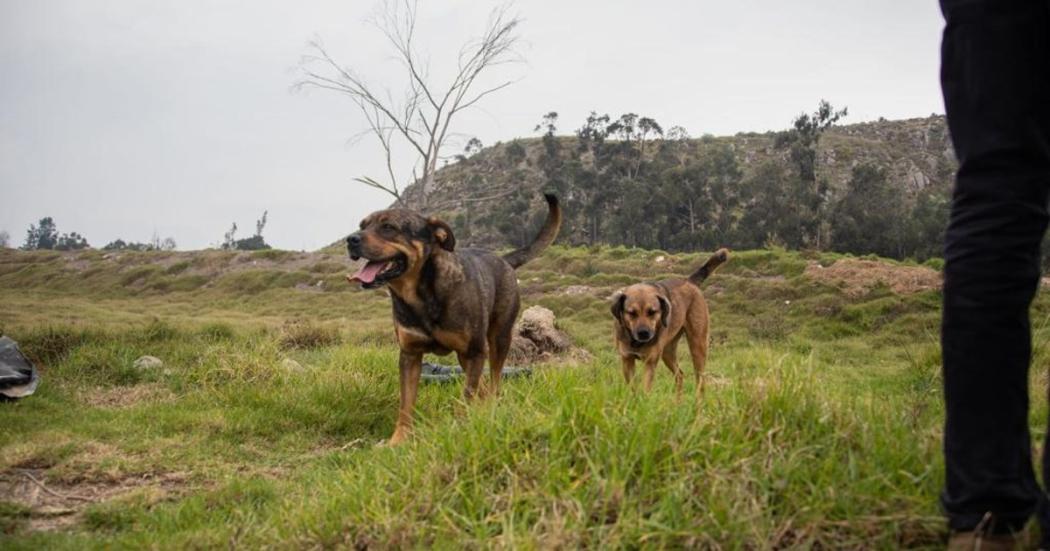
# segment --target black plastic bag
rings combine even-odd
[[[16,342],[3,335],[0,339],[0,399],[17,399],[33,394],[39,382],[39,377],[37,369],[19,350]]]

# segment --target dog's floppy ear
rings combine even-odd
[[[441,247],[447,251],[454,251],[456,241],[451,228],[447,223],[435,217],[428,218],[428,224],[435,239]]]
[[[661,324],[665,327],[667,327],[671,310],[671,304],[668,298],[662,295],[658,295],[658,299],[660,303],[661,309]]]
[[[621,291],[614,295],[611,307],[611,312],[614,318],[622,321],[623,311],[626,299],[626,294]]]

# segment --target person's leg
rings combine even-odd
[[[952,530],[972,530],[991,512],[997,532],[1021,529],[1043,496],[1033,473],[1028,426],[1028,366],[1031,354],[1028,309],[1039,281],[1039,245],[1047,224],[1047,189],[1050,182],[1050,85],[1050,1],[1023,1],[941,0],[947,23],[942,48],[942,84],[950,131],[960,163],[945,246],[945,276],[942,333],[944,387],[947,413],[944,447],[947,474],[942,501]]]

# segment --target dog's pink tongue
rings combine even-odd
[[[372,261],[363,266],[354,274],[350,278],[351,281],[356,280],[366,284],[373,282],[378,274],[385,265],[385,262]]]

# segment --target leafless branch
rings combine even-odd
[[[368,176],[353,178],[358,182],[387,192],[404,204],[404,199],[397,175],[395,153],[399,144],[406,144],[415,158],[409,164],[412,184],[418,184],[411,196],[419,198],[418,207],[428,208],[428,194],[449,136],[449,131],[458,113],[475,105],[484,98],[513,84],[517,80],[510,80],[476,91],[479,78],[493,67],[523,61],[515,51],[519,42],[518,29],[522,20],[510,14],[510,4],[502,6],[493,11],[482,35],[464,44],[459,53],[456,72],[445,88],[438,88],[430,77],[429,66],[416,49],[415,42],[419,0],[384,0],[371,20],[393,50],[395,59],[405,68],[407,81],[401,101],[395,101],[392,92],[381,93],[356,72],[339,64],[329,53],[319,38],[309,42],[311,53],[303,56],[300,63],[301,77],[294,87],[298,89],[314,88],[341,94],[351,100],[364,115],[368,128],[355,136],[373,136],[384,152],[389,183],[381,183]]]

